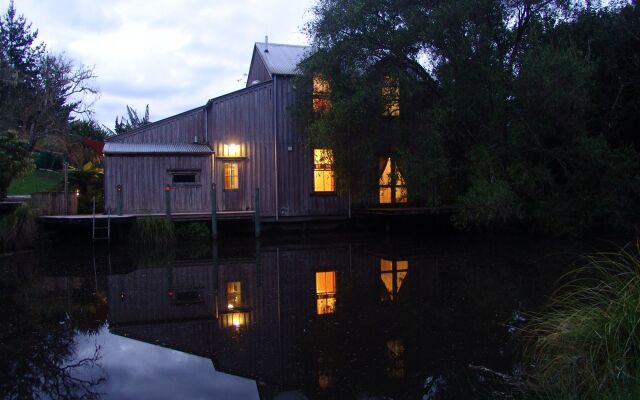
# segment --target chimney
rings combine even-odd
[[[269,45],[268,41],[268,37],[269,36],[265,35],[265,48],[264,52],[267,53],[269,52],[268,43]]]

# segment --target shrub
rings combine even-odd
[[[208,227],[206,223],[200,222],[192,222],[184,224],[178,224],[176,228],[176,235],[180,240],[191,241],[207,241],[210,237],[210,232]]]
[[[134,223],[130,232],[130,238],[132,242],[141,245],[150,247],[157,246],[163,246],[172,244],[175,240],[175,235],[173,222],[164,218],[139,218]]]
[[[613,254],[600,254],[586,258],[586,265],[569,274],[567,283],[556,292],[541,313],[534,315],[523,331],[527,340],[524,356],[530,367],[527,372],[535,397],[573,399],[626,399],[639,398],[640,392],[640,254],[637,248],[633,251],[625,249]]]
[[[3,218],[0,222],[0,240],[3,250],[18,250],[33,247],[38,239],[39,235],[36,211],[29,204],[20,204],[14,211]]]

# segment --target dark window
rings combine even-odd
[[[196,183],[196,174],[194,173],[188,173],[186,174],[174,174],[173,177],[173,182],[174,184],[181,183]]]

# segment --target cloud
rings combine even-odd
[[[307,38],[299,31],[310,17],[311,0],[299,1],[277,1],[237,0],[230,2],[203,0],[189,0],[178,2],[170,0],[147,1],[123,0],[90,2],[83,0],[62,0],[54,2],[35,0],[15,0],[15,8],[39,30],[39,39],[45,42],[50,51],[65,54],[77,62],[94,68],[97,78],[95,84],[102,93],[94,106],[96,117],[103,124],[112,127],[116,116],[124,114],[127,103],[140,111],[149,103],[152,120],[158,120],[204,104],[209,99],[244,87],[254,42],[263,41],[266,34],[273,43],[307,44]],[[2,11],[6,10],[9,0],[0,0]]]

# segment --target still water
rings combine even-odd
[[[564,240],[458,235],[434,237],[404,236],[328,236],[257,242],[245,240],[160,249],[152,251],[129,247],[77,246],[0,257],[0,291],[2,298],[0,334],[0,398],[210,399],[307,398],[463,399],[492,397],[494,371],[516,376],[519,372],[517,327],[526,321],[527,312],[536,311],[553,290],[556,281],[580,254],[595,250],[594,246]]]

